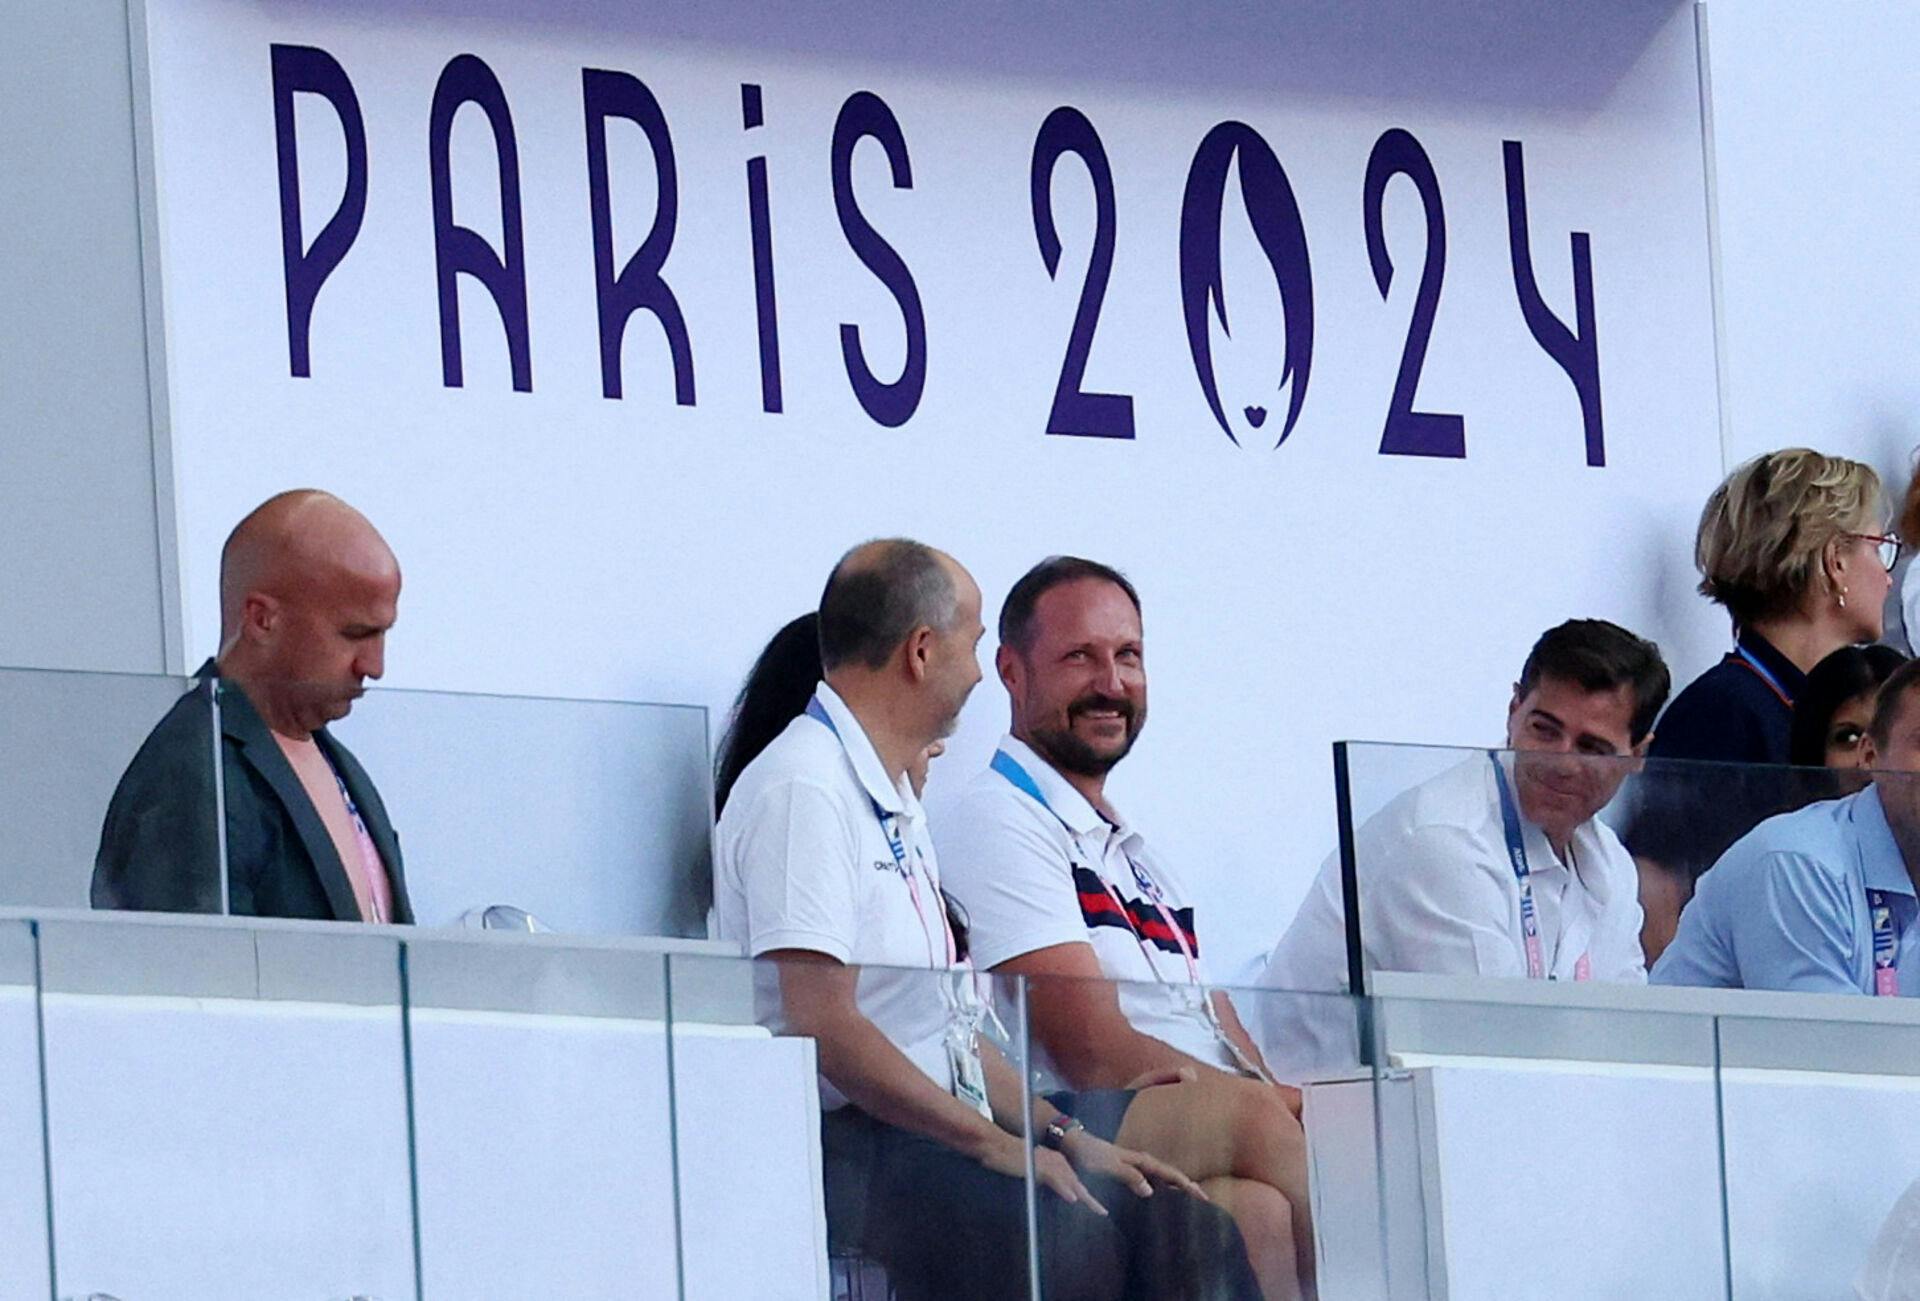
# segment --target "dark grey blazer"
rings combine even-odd
[[[195,675],[199,680],[150,733],[120,781],[106,814],[91,885],[94,908],[219,913],[219,860],[210,729],[217,670],[211,660]],[[349,878],[326,827],[261,716],[231,682],[218,692],[230,911],[236,915],[356,921],[360,919]],[[390,874],[395,922],[412,923],[398,839],[373,782],[353,755],[323,728],[313,736],[346,785]]]

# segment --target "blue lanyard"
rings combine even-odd
[[[1866,893],[1872,932],[1872,960],[1876,996],[1895,996],[1899,994],[1897,972],[1897,948],[1901,932],[1894,922],[1893,909],[1886,892],[1869,888]]]
[[[907,850],[898,831],[899,815],[890,812],[867,791],[870,806],[888,843],[898,875],[908,885],[915,911],[927,940],[931,967],[938,969],[940,965],[922,902],[916,872],[909,866]],[[942,900],[938,897],[934,901],[946,949],[946,967],[957,964],[957,942]],[[844,745],[844,740],[834,722],[817,697],[807,703],[806,715],[825,726]],[[936,896],[940,895],[938,882],[930,872],[925,872]],[[915,857],[925,871],[924,856],[916,845]]]
[[[997,750],[990,764],[991,768],[1019,790],[1031,798],[1058,821],[1067,832],[1071,843],[1077,845],[1077,834],[1072,826],[1054,809],[1032,777],[1017,760],[1003,750]],[[1171,929],[1178,929],[1166,914],[1163,891],[1139,863],[1123,851],[1123,855],[1126,859],[1138,886],[1154,902]]]
[[[1517,805],[1504,770],[1499,762],[1497,752],[1489,751],[1498,790],[1506,846],[1510,863],[1519,888],[1519,906],[1528,979],[1543,979],[1546,975],[1543,948],[1539,932],[1537,910],[1530,882],[1530,867],[1525,849]]]
[[[895,862],[896,869],[903,878],[910,878],[911,873],[907,863],[907,851],[898,831],[898,816],[888,811],[868,791],[868,800],[886,838]],[[809,701],[805,712],[810,717],[824,725],[836,738],[841,739],[838,727],[816,697]]]

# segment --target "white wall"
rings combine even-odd
[[[234,518],[269,492],[299,481],[337,489],[388,532],[409,574],[389,680],[413,686],[726,703],[769,632],[813,603],[832,559],[860,538],[903,531],[947,547],[975,570],[993,611],[1019,572],[1054,550],[1088,553],[1129,568],[1146,596],[1154,720],[1115,793],[1198,896],[1212,953],[1225,965],[1270,946],[1334,835],[1329,742],[1344,735],[1482,744],[1497,738],[1508,688],[1534,636],[1572,614],[1612,617],[1684,651],[1710,620],[1690,591],[1685,535],[1720,467],[1694,13],[1682,0],[1646,0],[1548,16],[1518,1],[1169,11],[997,8],[985,24],[934,3],[646,10],[585,0],[532,22],[513,6],[153,0],[148,9],[187,644],[211,641],[216,550]],[[657,94],[673,130],[681,213],[668,270],[692,332],[698,404],[675,404],[658,324],[637,314],[627,329],[624,399],[601,397],[581,111],[582,66],[631,71]],[[1222,254],[1234,328],[1212,338],[1238,446],[1214,426],[1186,353],[1178,239],[1189,160],[1209,129],[1228,119],[1252,123],[1285,161],[1311,245],[1316,320],[1311,388],[1290,439],[1238,417],[1243,404],[1276,407],[1282,316],[1234,186]],[[440,69],[463,51],[486,57],[512,104],[525,211],[533,389],[510,391],[498,313],[469,280],[459,287],[467,382],[442,386],[425,135]],[[311,377],[289,375],[268,50],[273,41],[321,46],[347,67],[366,116],[370,179],[364,227],[317,303]],[[837,323],[858,322],[878,374],[892,376],[902,353],[898,311],[847,249],[831,201],[828,140],[843,100],[860,89],[885,95],[909,143],[914,190],[891,189],[876,144],[855,156],[859,202],[912,268],[928,317],[926,396],[906,425],[882,429],[852,400]],[[1066,255],[1050,280],[1036,246],[1027,175],[1037,127],[1058,104],[1081,108],[1100,130],[1115,178],[1119,237],[1084,387],[1134,396],[1134,441],[1049,436],[1045,425],[1094,225],[1085,166],[1067,158],[1051,189]],[[1409,181],[1387,189],[1384,222],[1397,275],[1384,302],[1369,268],[1362,200],[1369,151],[1389,127],[1413,130],[1431,155],[1447,210],[1446,278],[1415,406],[1467,417],[1465,459],[1383,455],[1379,445],[1421,267],[1425,222]],[[1501,143],[1525,142],[1533,262],[1545,300],[1573,319],[1569,231],[1591,231],[1607,440],[1605,467],[1588,465],[1574,388],[1527,331],[1509,257]],[[760,411],[744,164],[759,151],[769,158],[786,404],[779,416]],[[454,126],[455,212],[484,232],[500,229],[491,138],[471,108]],[[323,106],[297,108],[308,236],[342,193],[341,129]],[[934,798],[981,768],[1006,716],[1003,692],[989,679],[935,775]],[[613,139],[618,256],[653,214],[651,158],[631,127]],[[739,83],[765,85],[768,125],[742,133]]]
[[[1895,495],[1906,487],[1913,449],[1920,445],[1920,295],[1915,292],[1920,253],[1920,168],[1914,164],[1913,142],[1920,137],[1920,96],[1916,96],[1914,51],[1920,47],[1920,7],[1907,0],[1707,0],[1719,218],[1730,463],[1786,445],[1809,445],[1866,460],[1880,470]]]

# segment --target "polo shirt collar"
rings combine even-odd
[[[814,701],[829,722],[831,730],[839,740],[857,779],[878,810],[884,814],[917,817],[920,811],[917,799],[891,781],[864,727],[849,705],[823,680],[817,685]]]
[[[1771,675],[1790,702],[1797,700],[1803,692],[1807,675],[1766,639],[1750,629],[1741,629],[1736,636],[1736,646],[1748,654]]]
[[[1037,794],[1041,803],[1077,836],[1110,830],[1112,825],[1049,763],[1024,742],[1009,734],[1002,738],[994,763],[995,769],[1030,797]],[[1018,779],[1016,774],[1023,775],[1031,790]]]
[[[1849,817],[1856,832],[1855,844],[1865,888],[1914,897],[1915,888],[1885,814],[1877,786],[1870,786],[1850,798]]]

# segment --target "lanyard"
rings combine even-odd
[[[334,768],[333,774],[347,811],[356,831],[356,846],[362,858],[362,871],[367,876],[368,921],[382,925],[388,920],[382,907],[378,888],[373,872],[374,862],[378,862],[378,852],[374,847],[370,832],[340,773]],[[373,862],[368,861],[370,848],[372,852]]]
[[[909,887],[911,900],[927,945],[930,966],[952,968],[958,963],[957,944],[943,905],[938,899],[938,883],[928,876],[936,896],[935,907],[944,944],[945,962],[941,963],[922,897],[919,878],[926,869],[924,855],[916,845],[913,859],[919,870],[909,864],[909,855],[898,829],[899,815],[888,811],[868,792],[870,806],[888,843],[897,872]],[[838,739],[844,741],[830,716],[817,698],[808,703],[806,714],[823,725]]]
[[[1202,984],[1196,957],[1183,930],[1166,904],[1162,889],[1141,864],[1122,850],[1138,886],[1160,915],[1162,921],[1171,934],[1187,966],[1191,983],[1197,986]],[[996,752],[990,766],[1059,821],[1073,843],[1078,844],[1077,833],[1052,806],[1033,779],[1015,759],[1002,750]],[[1108,897],[1115,905],[1136,940],[1157,980],[1161,979],[1147,943],[1118,889],[1102,874],[1097,874]]]
[[[1872,930],[1872,961],[1874,977],[1874,995],[1879,996],[1898,996],[1897,951],[1899,932],[1894,923],[1893,910],[1885,891],[1869,888],[1866,893]]]
[[[1507,854],[1519,889],[1519,908],[1528,979],[1536,980],[1548,978],[1530,872],[1516,801],[1496,752],[1488,751],[1498,789]],[[1589,980],[1591,969],[1590,957],[1584,954],[1576,964],[1574,980]]]
[[[1790,709],[1793,708],[1793,699],[1786,691],[1775,674],[1769,670],[1743,645],[1737,642],[1731,657],[1761,678],[1778,699]]]
[[[1187,968],[1190,988],[1199,994],[1197,1010],[1243,1073],[1272,1082],[1271,1077],[1228,1036],[1203,982],[1194,951],[1177,919],[1168,907],[1162,889],[1141,864],[1122,849],[1137,884],[1158,913],[1179,950]],[[1067,833],[1071,845],[1078,847],[1078,834],[1049,802],[1030,774],[1005,750],[997,750],[989,766],[1054,817]],[[1168,984],[1154,960],[1151,947],[1117,888],[1101,873],[1095,872],[1110,901],[1115,905],[1133,937],[1157,984]]]

